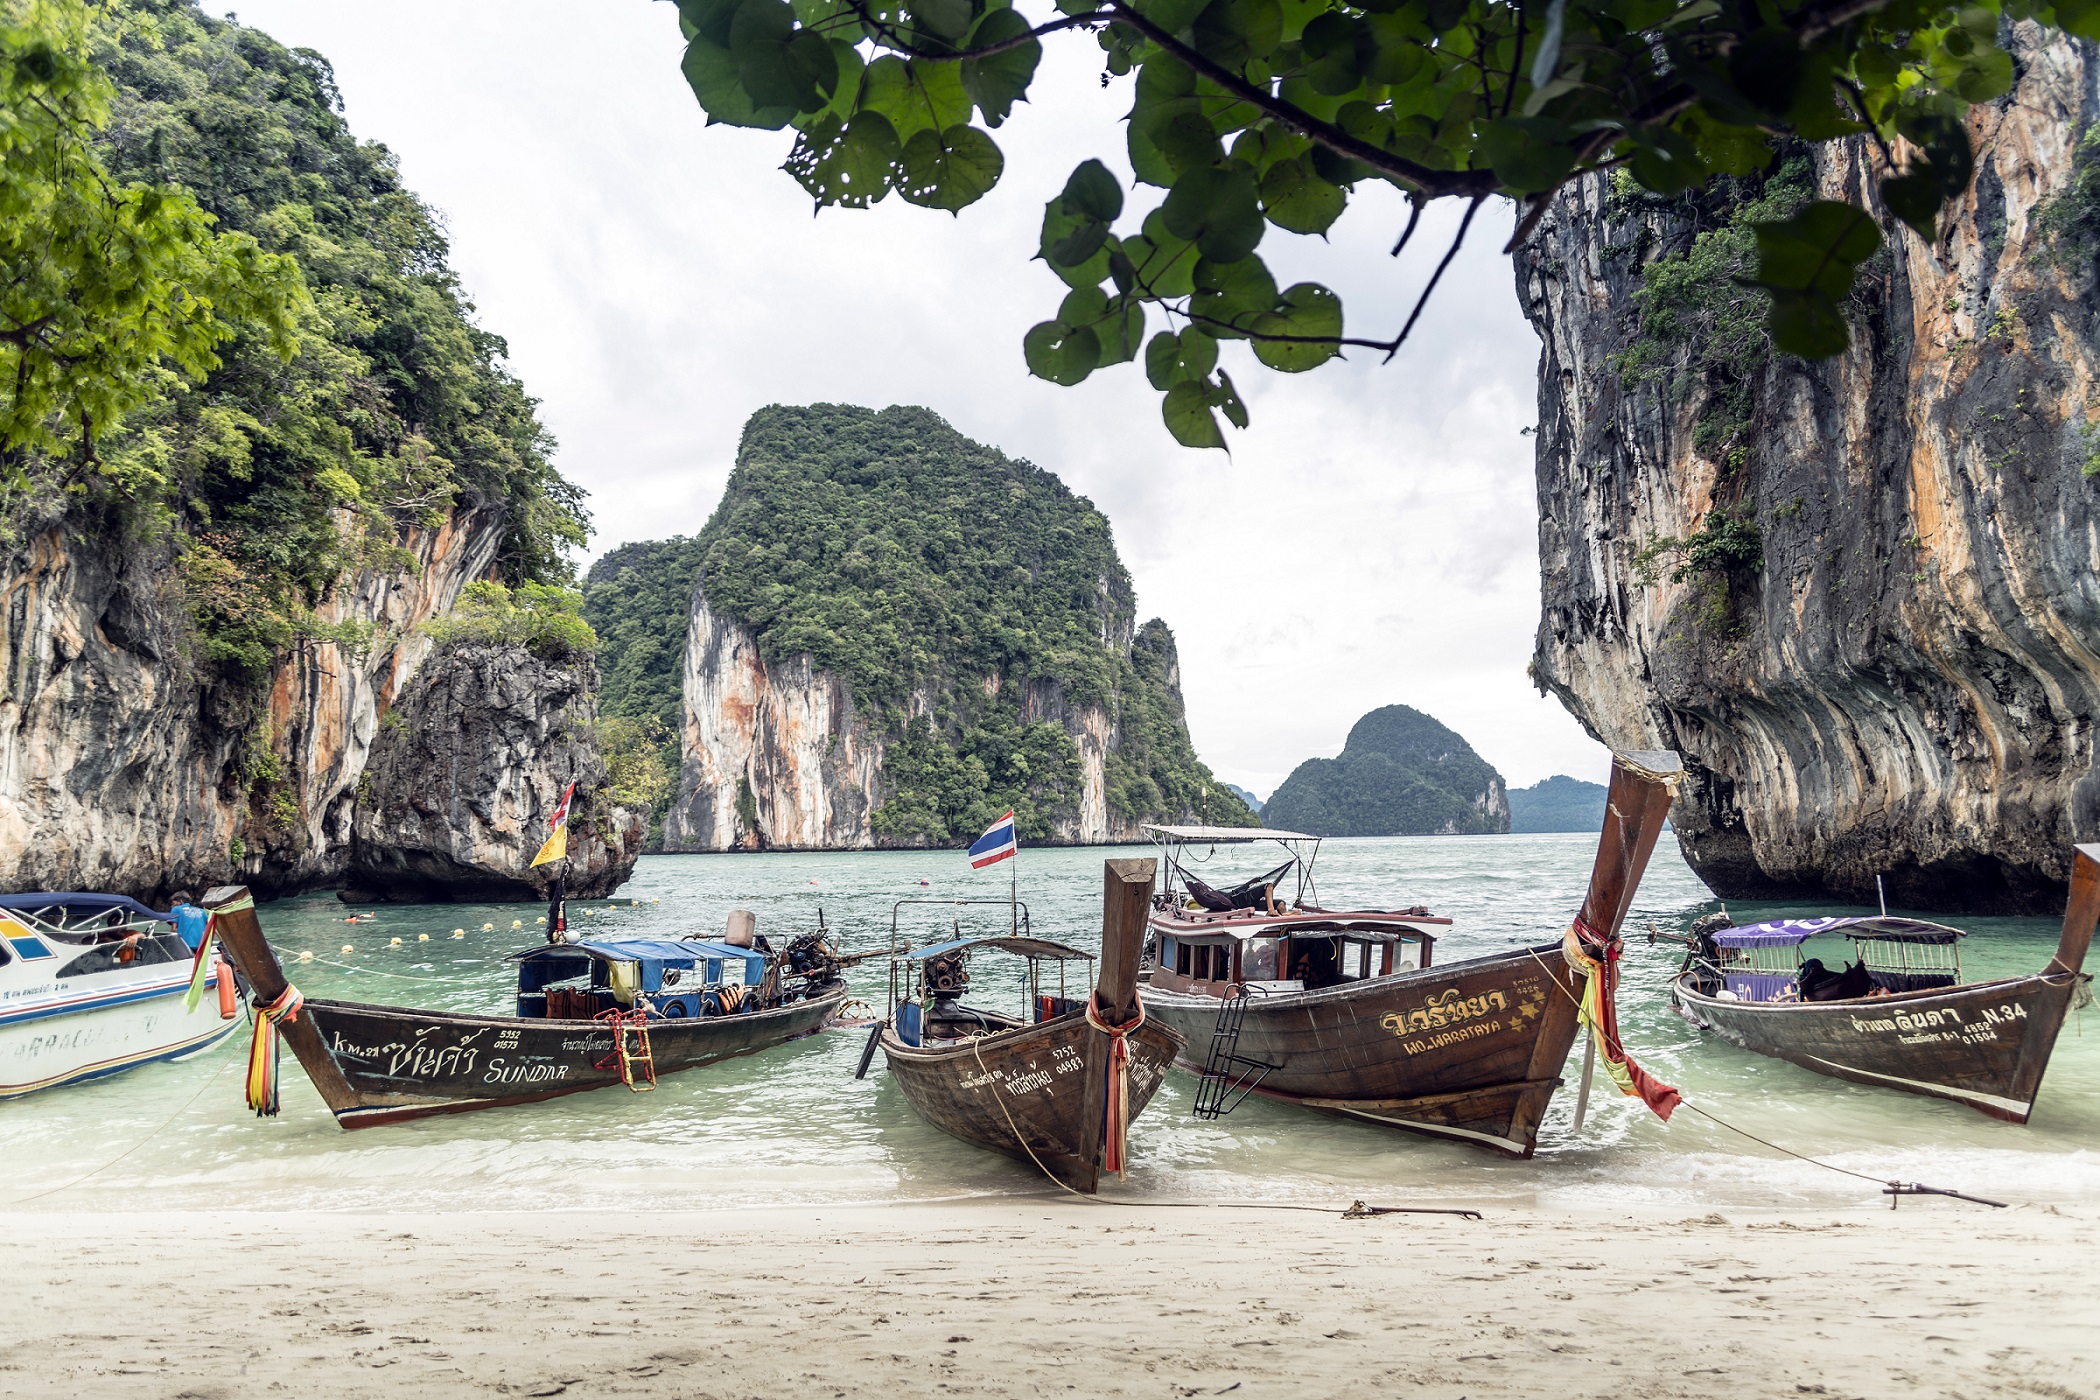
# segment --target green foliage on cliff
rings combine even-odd
[[[587,572],[583,592],[583,614],[597,634],[601,721],[624,747],[639,734],[653,735],[654,766],[661,775],[656,797],[647,805],[651,813],[649,843],[653,847],[661,842],[661,823],[675,792],[681,761],[683,662],[693,587],[700,567],[700,544],[696,537],[627,543],[604,554]]]
[[[627,543],[607,552],[589,568],[583,587],[583,613],[599,639],[598,662],[602,679],[600,714],[640,720],[653,719],[675,734],[681,723],[683,665],[692,591],[700,569],[701,545],[696,537]]]
[[[2072,270],[2090,271],[2100,264],[2100,126],[2090,126],[2080,138],[2074,151],[2072,178],[2062,190],[2044,203],[2035,213],[2032,221],[2045,249],[2038,261]]]
[[[481,580],[466,584],[450,613],[423,625],[441,648],[466,645],[523,647],[550,663],[570,665],[590,659],[598,641],[581,611],[582,597],[575,589],[526,582],[514,591],[497,581]]]
[[[1698,451],[1733,468],[1743,463],[1756,385],[1775,353],[1763,299],[1748,293],[1759,261],[1756,223],[1791,218],[1813,199],[1813,168],[1806,154],[1790,154],[1763,174],[1723,180],[1699,192],[1668,199],[1646,195],[1628,181],[1615,178],[1612,215],[1665,221],[1672,226],[1671,243],[1642,269],[1641,285],[1634,295],[1639,327],[1629,346],[1616,358],[1616,368],[1628,385],[1656,384],[1679,396],[1704,395],[1704,404],[1693,435]],[[1630,251],[1645,253],[1649,229],[1645,224]]]
[[[1499,800],[1503,786],[1501,776],[1456,733],[1430,716],[1402,704],[1371,711],[1356,723],[1337,759],[1310,759],[1295,769],[1264,806],[1264,825],[1324,836],[1360,836],[1499,833],[1509,831],[1509,811]]]
[[[1134,597],[1105,518],[1051,474],[968,440],[927,409],[820,405],[763,409],[750,420],[724,499],[695,542],[708,606],[753,630],[769,663],[804,654],[849,682],[857,706],[887,740],[883,803],[871,820],[886,841],[933,845],[971,837],[1012,806],[1024,839],[1042,839],[1077,811],[1083,767],[1073,729],[1078,711],[1098,705],[1118,726],[1119,744],[1105,764],[1112,820],[1186,818],[1208,810],[1212,821],[1252,823],[1254,818],[1196,759],[1171,682],[1172,636],[1156,621],[1133,636]],[[593,571],[593,615],[646,614],[653,645],[609,628],[617,655],[606,675],[606,706],[663,712],[676,694],[670,647],[683,642],[685,619],[677,581],[692,582],[685,541],[662,541]]]
[[[8,524],[17,536],[81,507],[100,508],[142,534],[174,536],[205,659],[233,675],[261,679],[288,647],[329,634],[313,615],[347,567],[414,567],[401,546],[411,528],[436,526],[448,508],[478,497],[502,510],[508,524],[495,570],[506,583],[558,583],[570,576],[563,552],[585,538],[579,491],[556,475],[533,401],[503,366],[503,340],[475,326],[432,212],[401,185],[392,154],[349,133],[327,61],[173,0],[122,0],[93,55],[116,89],[97,150],[115,180],[192,198],[220,237],[251,240],[258,254],[295,262],[311,295],[288,338],[269,318],[222,306],[234,335],[213,350],[219,363],[198,379],[165,355],[151,376],[150,393],[117,424],[98,424],[96,452],[46,452],[26,464],[27,479],[7,497]]]
[[[1107,520],[1051,474],[968,440],[927,409],[821,405],[762,409],[746,425],[736,468],[722,502],[700,535],[706,594],[712,606],[753,628],[768,658],[803,653],[850,680],[862,705],[897,703],[915,687],[937,676],[961,674],[1056,681],[1073,704],[1104,703],[1113,687],[1112,665],[1100,641],[1106,626],[1132,608],[1130,582],[1115,554]]]

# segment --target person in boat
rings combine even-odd
[[[1291,976],[1302,983],[1306,990],[1316,990],[1338,985],[1346,980],[1341,973],[1333,939],[1292,939]]]

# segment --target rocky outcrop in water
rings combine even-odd
[[[337,885],[350,869],[355,825],[359,876],[370,891],[383,872],[418,875],[420,897],[442,897],[440,850],[458,858],[459,892],[498,898],[486,872],[515,871],[506,823],[558,771],[603,776],[589,743],[590,698],[573,676],[538,699],[512,696],[488,725],[423,699],[396,710],[433,646],[418,628],[450,610],[464,584],[490,569],[505,534],[501,511],[472,502],[404,540],[416,566],[347,574],[315,611],[315,621],[368,643],[309,640],[284,659],[263,687],[217,678],[197,659],[186,604],[167,546],[131,540],[98,522],[58,519],[31,529],[0,580],[0,660],[6,667],[0,702],[0,888],[114,890],[150,900],[236,880],[269,897]],[[379,789],[362,782],[383,725],[397,745],[444,749],[493,783],[482,809],[462,805],[456,830],[418,810],[414,821],[376,804],[414,790],[389,776]],[[608,838],[577,874],[608,890],[633,863],[631,822],[615,810],[598,819]],[[503,746],[512,736],[564,727],[577,738],[537,759]],[[533,882],[518,879],[505,897],[531,897]]]
[[[1367,713],[1353,725],[1338,757],[1309,759],[1297,766],[1270,798],[1262,813],[1265,826],[1323,836],[1374,836],[1452,834],[1500,834],[1510,831],[1510,807],[1504,779],[1458,734],[1431,716],[1404,705],[1391,705]]]
[[[578,784],[568,826],[566,892],[580,898],[608,896],[629,877],[645,838],[645,813],[611,804],[605,796],[606,772],[592,737],[597,710],[590,662],[561,664],[544,660],[525,647],[453,644],[429,658],[383,720],[358,789],[351,850],[341,896],[346,900],[501,902],[545,897],[556,867],[529,865],[548,833],[547,822],[569,783]]]
[[[0,657],[6,664],[6,690],[0,697],[0,884],[10,889],[99,889],[157,898],[234,879],[270,895],[325,886],[344,868],[357,782],[383,712],[430,648],[415,628],[448,609],[463,584],[491,566],[504,533],[498,512],[468,505],[435,529],[411,531],[406,544],[418,568],[349,575],[316,612],[319,623],[361,623],[373,641],[365,648],[312,640],[284,661],[264,689],[214,682],[196,660],[184,599],[166,545],[128,540],[100,523],[58,519],[30,531],[0,583]]]
[[[1543,342],[1537,458],[1544,602],[1534,672],[1600,740],[1618,747],[1679,749],[1688,768],[1672,818],[1690,864],[1722,896],[1873,899],[1879,873],[1894,904],[1950,910],[2059,911],[2072,843],[2100,835],[2094,720],[2100,715],[2100,515],[2095,508],[2100,387],[2093,248],[2047,237],[2039,211],[2074,186],[2080,135],[2095,114],[2095,50],[2016,25],[2017,88],[1970,116],[1979,169],[1971,192],[1945,210],[1937,245],[1884,218],[1890,246],[1862,271],[1852,351],[1829,364],[1774,360],[1738,381],[1681,359],[1667,375],[1621,373],[1642,334],[1636,300],[1646,262],[1688,246],[1694,215],[1626,205],[1597,177],[1568,191],[1516,265],[1521,299]],[[1813,151],[1812,183],[1828,196],[1866,189],[1871,147],[1852,140]]]

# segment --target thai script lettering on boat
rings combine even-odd
[[[1421,1007],[1404,1012],[1390,1012],[1381,1018],[1381,1026],[1397,1036],[1426,1033],[1507,1010],[1509,1005],[1506,995],[1499,989],[1465,999],[1457,988],[1450,988],[1427,999]]]

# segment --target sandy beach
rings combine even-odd
[[[1901,1209],[1669,1218],[1488,1209],[1485,1219],[1138,1206],[1013,1197],[946,1204],[651,1216],[583,1212],[499,1215],[13,1213],[0,1252],[14,1303],[0,1314],[0,1392],[10,1396],[511,1395],[738,1397],[899,1395],[1308,1396],[2100,1396],[2100,1212],[1907,1201]]]

